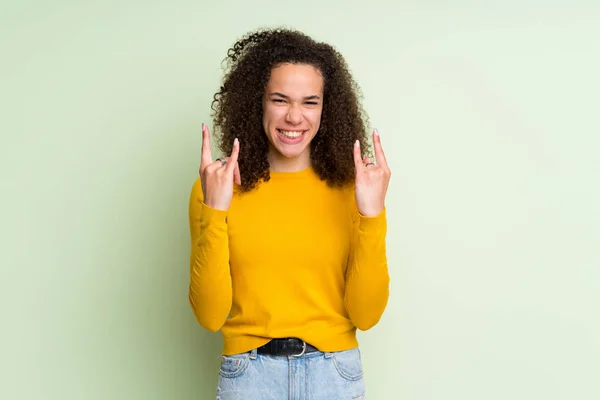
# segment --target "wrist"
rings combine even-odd
[[[210,208],[211,208],[218,211],[228,211],[229,207],[230,206],[221,203],[221,204],[217,202],[211,201],[207,199],[204,202],[204,204]]]
[[[376,217],[382,213],[386,207],[382,206],[378,206],[380,207],[366,208],[362,209],[358,209],[359,214],[364,217],[372,217],[370,218]]]

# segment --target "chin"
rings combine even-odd
[[[281,146],[274,147],[280,155],[284,157],[289,159],[293,159],[301,156],[307,149],[304,146],[302,149],[298,149],[293,151],[290,151],[291,149],[282,148]]]

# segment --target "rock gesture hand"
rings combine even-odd
[[[237,138],[234,140],[232,152],[230,157],[218,158],[213,162],[210,145],[210,133],[207,126],[203,123],[202,130],[202,149],[201,162],[199,172],[205,204],[210,207],[219,210],[228,210],[232,200],[234,183],[241,185],[241,180],[238,162],[239,147],[239,142]]]
[[[355,142],[354,149],[355,175],[355,186],[356,200],[359,213],[364,216],[370,217],[374,217],[380,214],[385,208],[385,198],[391,174],[383,151],[379,134],[377,130],[373,131],[373,141],[375,153],[375,164],[367,157],[361,160],[361,152],[359,140]]]

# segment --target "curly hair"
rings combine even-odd
[[[268,158],[269,142],[262,125],[262,99],[273,68],[285,63],[312,65],[320,71],[324,81],[324,94],[320,128],[310,143],[310,157],[312,166],[319,177],[331,186],[343,186],[354,181],[355,170],[353,156],[353,145],[357,139],[360,143],[363,157],[370,151],[366,128],[368,120],[360,101],[360,89],[353,79],[342,55],[329,44],[317,42],[305,34],[294,30],[280,28],[250,32],[235,43],[228,51],[224,66],[225,74],[220,89],[214,96],[211,107],[219,149],[224,154],[231,154],[234,138],[238,138],[240,145],[238,160],[241,178],[241,191],[249,191],[256,187],[260,180],[266,181],[270,179]]]

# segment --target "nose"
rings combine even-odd
[[[301,123],[303,119],[302,111],[301,111],[300,107],[293,105],[291,105],[288,110],[288,112],[286,116],[286,122],[296,125]]]

